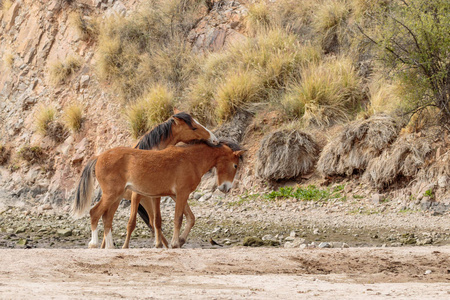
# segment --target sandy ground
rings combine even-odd
[[[438,247],[318,249],[247,248],[238,247],[222,249],[136,249],[122,250],[80,249],[0,249],[0,298],[5,299],[106,299],[126,298],[155,299],[295,299],[301,298],[328,299],[342,298],[347,299],[450,299],[450,246]]]

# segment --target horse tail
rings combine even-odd
[[[147,226],[153,231],[155,231],[150,223],[149,216],[147,212],[144,207],[140,204],[139,203],[138,212],[138,213]]]
[[[72,207],[72,215],[77,218],[81,217],[90,206],[91,201],[94,188],[95,167],[98,157],[88,162],[82,173],[75,196],[75,200]]]

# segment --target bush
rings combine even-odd
[[[69,105],[69,106],[65,108],[64,113],[64,121],[66,126],[73,132],[78,132],[81,130],[83,119],[82,115],[83,111],[83,108],[81,104],[76,103],[76,104]]]
[[[54,84],[56,84],[65,83],[70,75],[74,74],[81,67],[82,63],[80,59],[74,56],[70,56],[64,61],[58,61],[54,63],[50,66],[50,81]]]
[[[56,110],[52,107],[46,107],[42,105],[38,109],[35,115],[36,127],[37,131],[44,135],[46,134],[50,124],[52,122],[55,120]]]
[[[288,115],[294,118],[301,117],[306,124],[312,124],[320,126],[327,126],[339,122],[343,122],[349,120],[355,113],[363,97],[361,90],[361,81],[354,68],[350,59],[346,58],[335,58],[316,65],[311,65],[302,71],[301,76],[302,79],[288,87],[289,91],[282,99],[282,103]]]
[[[407,94],[405,98],[404,105],[409,108],[409,113],[414,114],[427,107],[434,106],[440,110],[440,117],[445,121],[440,124],[446,124],[450,119],[450,62],[448,58],[450,43],[450,2],[445,0],[412,0],[408,1],[392,1],[382,10],[375,15],[375,20],[380,24],[376,29],[372,37],[361,29],[366,36],[378,46],[379,51],[378,55],[389,69],[394,71],[395,76],[402,80],[402,84],[406,87]]]
[[[97,19],[88,16],[84,16],[81,12],[74,12],[69,15],[70,23],[75,27],[78,32],[80,36],[81,40],[86,41],[93,40],[91,39],[96,39],[99,33],[99,24]]]
[[[133,104],[128,106],[126,113],[129,121],[130,127],[133,137],[137,138],[149,130],[153,126],[166,120],[173,114],[173,105],[174,97],[172,92],[166,87],[158,85],[154,87],[137,101]]]
[[[142,5],[139,10],[127,17],[113,16],[107,19],[100,28],[99,39],[99,52],[98,69],[100,78],[110,81],[124,101],[133,101],[146,92],[146,86],[157,84],[164,84],[173,86],[178,94],[184,89],[197,65],[195,58],[191,53],[189,44],[185,42],[187,34],[196,22],[199,7],[204,5],[203,1],[189,1],[171,0],[169,1],[149,1],[146,5]]]
[[[10,149],[5,146],[1,146],[0,144],[0,165],[4,165],[9,161],[10,155]]]
[[[25,146],[18,151],[18,156],[22,159],[28,162],[29,164],[42,163],[46,156],[42,148],[38,146]]]

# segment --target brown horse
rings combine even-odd
[[[204,142],[180,147],[172,146],[160,151],[146,151],[121,147],[108,150],[89,162],[83,171],[77,191],[72,211],[75,216],[81,216],[90,205],[95,175],[103,192],[102,199],[90,210],[92,237],[88,247],[98,247],[98,221],[102,216],[106,241],[106,248],[114,248],[111,231],[113,215],[110,208],[115,207],[127,189],[131,190],[136,193],[148,197],[170,196],[176,199],[173,236],[171,244],[172,248],[179,248],[184,241],[180,241],[180,230],[182,223],[183,213],[190,193],[194,191],[204,174],[214,166],[217,171],[217,179],[220,191],[226,192],[230,190],[236,173],[240,158],[244,151],[234,144],[221,143],[217,146],[205,144]],[[132,196],[131,215],[127,230],[127,240],[135,227],[137,210],[139,202]],[[160,228],[155,228],[155,234],[160,234]],[[181,238],[186,239],[188,233]]]
[[[213,144],[218,144],[219,142],[215,135],[190,116],[189,114],[175,109],[174,112],[175,114],[165,122],[158,125],[143,136],[135,146],[135,148],[146,150],[161,150],[181,142],[188,143],[195,140],[207,140]],[[144,221],[150,226],[154,227],[153,216],[153,206],[152,201],[160,201],[160,198],[152,199],[146,197],[142,197],[142,206],[145,208],[141,211],[146,211],[147,215]],[[192,213],[189,206],[187,206],[185,214],[187,219],[192,219]],[[127,191],[122,197],[130,201],[132,197],[132,191]],[[110,208],[109,214],[114,215],[120,203],[116,203],[116,206]],[[102,249],[105,245],[105,236],[102,245]],[[163,240],[167,246],[167,242],[163,236]],[[143,212],[139,214],[143,217]]]

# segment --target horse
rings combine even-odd
[[[98,222],[101,216],[103,221],[107,249],[114,248],[111,231],[113,215],[110,209],[117,206],[126,190],[131,190],[137,194],[152,198],[166,196],[176,199],[174,222],[174,230],[171,244],[172,248],[180,248],[185,241],[190,229],[180,236],[183,214],[189,196],[196,188],[200,182],[203,175],[212,168],[216,167],[218,189],[226,194],[230,190],[239,164],[239,160],[245,151],[236,144],[224,142],[215,145],[205,142],[200,142],[181,146],[172,146],[160,151],[150,151],[121,147],[110,149],[88,162],[81,175],[72,209],[72,213],[75,217],[80,216],[89,208],[93,191],[94,177],[96,178],[103,192],[101,199],[90,211],[92,236],[89,248],[98,247]],[[139,203],[136,197],[132,197],[130,217],[127,228],[127,241],[136,225],[136,216]],[[161,234],[161,228],[155,227],[155,237]],[[156,215],[160,215],[160,211],[155,211]]]
[[[174,109],[174,115],[166,121],[158,125],[144,135],[133,148],[145,150],[159,150],[164,149],[169,146],[174,145],[180,142],[188,143],[195,140],[206,140],[214,144],[218,144],[219,141],[215,135],[187,113]],[[142,206],[140,214],[148,226],[152,228],[153,224],[153,209],[152,201],[160,201],[160,198],[150,199],[146,197],[142,197]],[[191,219],[193,215],[188,205],[185,214],[187,219]],[[131,200],[132,195],[132,191],[127,191],[124,195],[124,199]],[[111,207],[109,214],[114,215],[120,203],[117,203],[115,207]],[[167,242],[163,236],[162,238],[167,248]],[[105,245],[105,237],[102,243],[102,249]]]

